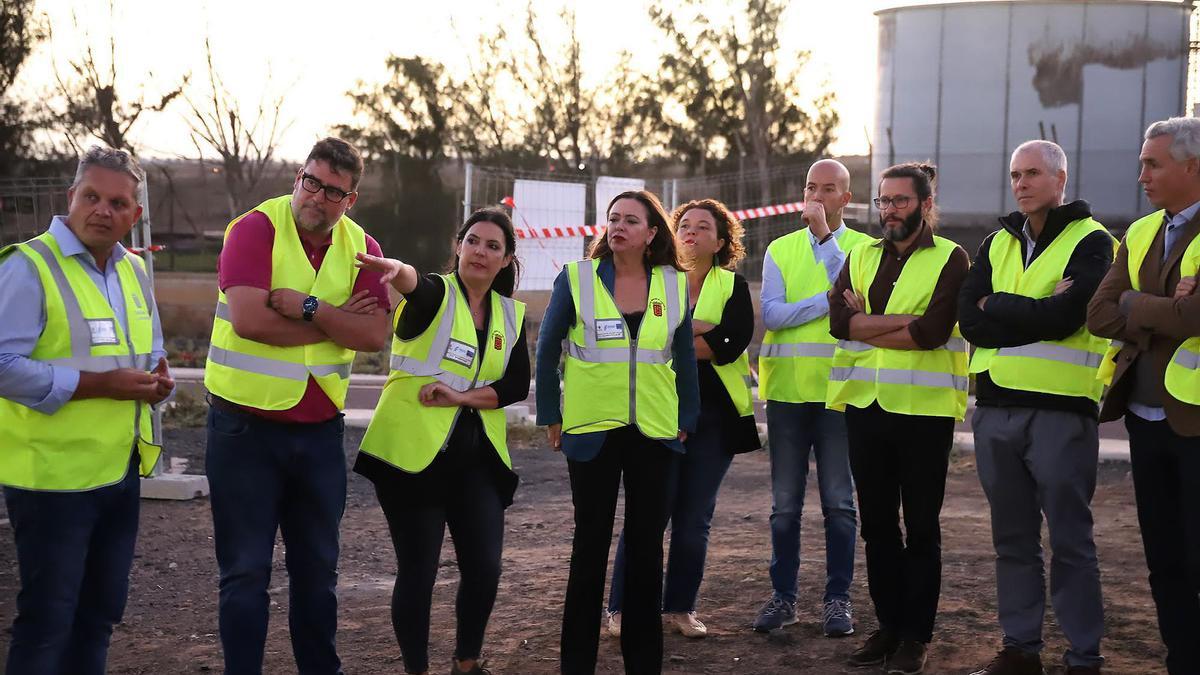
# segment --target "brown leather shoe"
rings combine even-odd
[[[927,645],[921,642],[909,640],[904,640],[899,643],[894,653],[886,658],[885,672],[891,675],[920,675],[923,671],[927,657]]]
[[[1009,646],[1000,651],[986,667],[971,674],[972,675],[1044,675],[1045,672],[1039,654],[1035,652],[1026,652],[1015,647]]]
[[[872,666],[882,664],[896,649],[898,642],[894,635],[884,630],[876,630],[870,634],[864,644],[853,652],[847,661],[849,665],[859,667]]]

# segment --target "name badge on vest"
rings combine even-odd
[[[111,319],[99,319],[95,320],[89,319],[87,321],[90,331],[90,342],[91,346],[111,345],[120,345],[117,335],[115,320]]]
[[[624,339],[625,333],[623,320],[619,319],[597,319],[596,326],[597,340]]]
[[[470,367],[474,362],[476,351],[475,347],[466,343],[457,340],[451,339],[443,358],[459,364],[465,367]]]

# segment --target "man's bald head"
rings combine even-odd
[[[843,209],[851,201],[852,195],[850,191],[850,172],[841,162],[831,159],[822,159],[811,165],[807,175],[805,191],[805,201],[813,200],[821,202],[824,208],[829,225],[833,230],[841,223]]]

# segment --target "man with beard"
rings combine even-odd
[[[293,194],[267,200],[230,224],[218,263],[219,296],[204,382],[210,393],[206,464],[210,483],[216,555],[220,573],[219,628],[227,674],[261,674],[269,611],[268,593],[276,531],[282,530],[289,579],[289,625],[298,672],[331,675],[342,673],[336,650],[338,532],[347,494],[342,413],[355,351],[379,351],[388,344],[388,293],[378,273],[360,272],[354,264],[357,252],[381,256],[380,246],[344,213],[354,204],[364,164],[354,148],[338,138],[319,140],[295,178]]]
[[[1090,503],[1096,487],[1098,452],[1098,404],[1103,386],[1095,377],[1109,341],[1090,334],[1084,326],[1088,302],[1111,264],[1115,240],[1093,217],[1086,200],[1063,204],[1068,161],[1060,145],[1039,139],[1020,145],[1010,159],[1011,188],[1019,210],[1000,220],[1002,228],[985,239],[958,299],[962,333],[976,348],[969,370],[976,375],[976,406],[972,421],[978,475],[990,504],[1002,649],[990,664],[973,675],[1041,675],[1046,584],[1041,541],[1042,518],[1044,512],[1052,552],[1050,590],[1056,620],[1070,644],[1064,658],[1069,674],[1100,673],[1104,614]]]
[[[830,334],[839,339],[830,376],[827,406],[845,412],[851,468],[858,495],[869,587],[879,627],[848,660],[854,666],[885,665],[886,672],[909,675],[923,672],[937,609],[941,577],[940,516],[955,421],[964,418],[967,393],[967,347],[956,326],[956,301],[970,263],[966,252],[952,242],[935,235],[934,166],[907,162],[883,171],[875,204],[879,208],[883,239],[862,243],[852,250],[830,294]],[[904,537],[899,526],[901,505],[905,524]]]

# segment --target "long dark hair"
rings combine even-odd
[[[456,244],[461,245],[467,233],[474,224],[481,222],[489,222],[499,227],[503,232],[505,243],[505,255],[512,255],[511,263],[500,270],[494,279],[490,289],[503,296],[512,297],[518,284],[521,270],[520,260],[515,256],[516,240],[514,228],[510,216],[500,207],[486,207],[477,210],[470,215],[457,233]],[[450,271],[456,273],[458,269],[459,257],[456,247]]]
[[[615,196],[610,202],[605,212],[606,218],[617,201],[624,199],[633,199],[643,204],[647,212],[648,226],[656,228],[655,235],[647,248],[647,262],[652,266],[668,265],[683,272],[684,268],[679,258],[673,229],[670,225],[670,218],[657,196],[645,190],[623,192]],[[590,258],[598,259],[613,255],[606,234],[593,240],[588,254]]]

